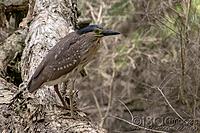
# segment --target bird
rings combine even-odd
[[[61,101],[64,107],[68,108],[68,106],[62,96],[58,88],[58,84],[59,84],[66,81],[70,78],[79,73],[81,73],[81,75],[85,75],[84,67],[91,61],[93,60],[97,52],[101,46],[102,44],[100,43],[102,38],[106,36],[108,36],[117,35],[121,33],[115,31],[109,30],[99,25],[91,24],[81,29],[75,30],[76,31],[70,33],[60,40],[48,53],[43,59],[36,69],[35,71],[31,77],[27,85],[27,88],[30,93],[34,93],[40,88],[45,85],[52,86],[54,86],[54,89]]]

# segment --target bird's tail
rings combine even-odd
[[[32,79],[28,82],[27,87],[28,91],[31,93],[32,93],[39,89],[39,87],[43,84],[43,80],[39,79],[41,78],[39,76],[38,78]]]

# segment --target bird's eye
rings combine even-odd
[[[97,28],[93,31],[97,34],[101,34],[101,32],[102,30],[98,28]]]

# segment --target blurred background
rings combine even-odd
[[[121,35],[116,37],[108,37],[103,40],[102,47],[98,53],[97,58],[86,67],[88,77],[77,79],[76,87],[79,91],[79,109],[87,113],[91,120],[108,130],[109,133],[137,133],[156,132],[193,133],[199,131],[200,123],[200,35],[200,0],[108,0],[79,0],[78,7],[81,13],[80,19],[87,19],[91,20],[93,24],[100,24],[108,28],[121,32]],[[0,75],[16,85],[21,84],[20,71],[20,63],[21,53],[18,53],[8,67],[6,72]],[[5,29],[1,28],[0,37],[0,41],[2,41],[17,28],[21,19],[27,14],[19,12],[8,12],[6,16],[10,23],[10,27]],[[0,15],[4,9],[0,7]],[[0,22],[0,27],[6,27],[1,25],[5,22]],[[12,25],[13,19],[17,20]]]
[[[92,119],[113,133],[123,132],[128,133],[149,132],[133,125],[136,124],[140,126],[158,131],[179,132],[185,132],[189,133],[197,132],[200,124],[200,103],[199,98],[200,94],[199,90],[200,84],[200,57],[199,28],[200,14],[200,0],[165,0],[161,1],[155,0],[98,0],[88,0],[86,1],[79,1],[80,11],[82,12],[81,17],[92,19],[92,23],[101,24],[121,32],[123,35],[113,38],[105,38],[97,59],[87,66],[88,77],[84,79],[78,85],[80,96],[80,104],[82,109],[89,114]]]

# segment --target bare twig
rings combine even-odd
[[[159,87],[157,88],[165,100],[166,102],[169,106],[176,114],[177,116],[187,124],[189,123],[175,110],[166,97],[160,88]]]
[[[118,100],[127,110],[129,113],[131,117],[131,118],[132,123],[134,119],[133,115],[130,110],[123,101],[119,100]]]
[[[102,119],[103,115],[102,116],[101,108],[98,101],[96,96],[93,90],[92,92],[93,98],[94,98],[97,109],[99,113],[100,119]]]
[[[97,23],[101,23],[102,21],[102,13],[103,7],[101,5],[100,7],[97,19]]]
[[[90,3],[88,2],[86,2],[86,4],[90,9],[91,14],[92,18],[96,23],[97,21],[97,19],[95,14],[94,9]]]
[[[110,89],[109,93],[109,97],[108,106],[105,114],[101,121],[100,126],[102,127],[104,122],[107,117],[108,117],[112,102],[112,98],[113,88],[113,83],[116,71],[115,70],[115,64],[113,59],[112,58],[112,63],[114,67],[113,68],[112,78],[110,84],[110,88],[108,89]]]

